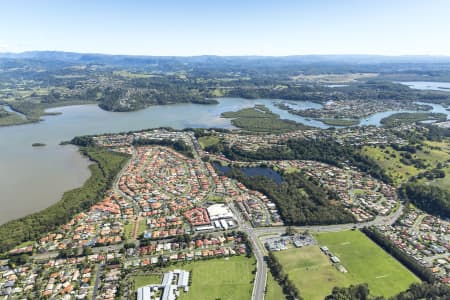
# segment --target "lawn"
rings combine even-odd
[[[324,299],[331,291],[334,286],[348,286],[353,282],[344,274],[339,272],[336,268],[332,266],[327,257],[320,250],[318,246],[308,246],[300,249],[294,248],[275,253],[276,257],[277,257],[290,278],[300,290],[300,295],[305,299]]]
[[[220,141],[218,137],[216,136],[203,136],[198,139],[198,140],[202,148],[203,148],[217,144]]]
[[[359,231],[344,231],[335,233],[323,233],[316,236],[320,245],[327,246],[333,254],[340,258],[342,265],[349,271],[345,276],[353,283],[368,283],[372,295],[381,295],[388,297],[393,295],[408,288],[411,283],[415,282],[419,282],[419,279],[402,265]]]
[[[147,221],[146,218],[142,218],[139,220],[138,227],[139,225],[137,232],[137,236],[141,235],[143,233],[148,229],[147,225]]]
[[[285,299],[285,295],[283,293],[281,286],[275,280],[270,272],[268,272],[265,299],[268,300],[278,300]]]
[[[250,299],[252,294],[254,274],[251,273],[256,267],[256,260],[253,258],[249,258],[242,256],[235,256],[227,259],[223,258],[198,261],[187,263],[180,263],[165,269],[161,272],[177,269],[183,269],[191,272],[192,280],[192,285],[187,293],[181,292],[179,300],[195,300],[199,299],[212,300],[219,299],[223,300],[246,299]],[[152,275],[138,275],[133,277],[136,289],[146,285],[160,283],[163,276]]]
[[[216,259],[194,262],[181,267],[189,271],[193,270],[192,285],[188,293],[182,293],[179,299],[184,300],[204,299],[209,300],[219,299],[223,300],[242,299],[250,299],[252,294],[254,275],[252,272],[256,267],[256,262],[254,258],[247,258],[243,256],[233,257],[227,259]]]
[[[319,246],[311,246],[298,249],[292,249],[275,253],[283,267],[299,289],[302,296],[306,299],[322,299],[331,292],[334,286],[347,286],[351,284],[368,283],[372,295],[389,297],[408,288],[411,283],[420,281],[414,275],[359,231],[345,231],[334,233],[323,233],[316,236],[321,246],[326,246],[341,260],[341,264],[347,269],[348,273],[341,273],[331,264],[327,256],[320,251]]]
[[[151,284],[160,284],[162,280],[162,275],[154,274],[151,274],[147,275],[139,275],[133,276],[134,283],[135,289]]]
[[[132,221],[128,221],[128,223],[124,225],[124,233],[126,240],[128,240],[132,238],[132,233],[134,225],[134,220],[130,220]]]

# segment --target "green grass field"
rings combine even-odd
[[[268,272],[265,299],[268,300],[278,300],[285,299],[285,295],[283,293],[281,286],[275,280],[270,272]]]
[[[285,251],[277,252],[275,254],[290,278],[300,290],[300,295],[305,299],[319,299],[323,300],[331,291],[334,286],[347,286],[352,283],[350,279],[331,265],[328,258],[320,250],[318,246],[309,246],[299,249],[293,248]]]
[[[420,281],[397,261],[385,252],[359,231],[345,231],[343,232],[318,234],[316,237],[321,245],[326,245],[335,255],[339,257],[343,266],[347,269],[348,273],[341,273],[330,263],[329,258],[320,251],[319,246],[312,246],[284,251],[275,253],[289,277],[298,287],[302,296],[306,299],[322,299],[331,292],[334,286],[347,286],[351,284],[368,283],[372,295],[389,297],[408,288],[411,283]]]
[[[129,223],[124,225],[124,233],[125,237],[127,240],[131,239],[131,237],[134,225],[134,221],[129,221]]]
[[[203,136],[198,139],[198,140],[202,148],[203,148],[217,144],[220,141],[218,137],[214,136]]]
[[[376,161],[386,172],[388,176],[392,178],[395,185],[399,185],[407,181],[410,177],[422,172],[433,169],[439,163],[445,164],[449,158],[450,150],[450,143],[448,140],[441,142],[434,142],[428,141],[424,142],[423,149],[412,155],[413,159],[420,159],[424,161],[427,166],[425,169],[419,169],[412,165],[406,165],[400,161],[401,157],[399,152],[388,146],[383,149],[376,147],[372,147],[366,146],[362,148],[362,153],[367,155]],[[434,184],[447,189],[450,190],[450,165],[443,168],[446,174],[446,177],[430,181],[430,184]],[[421,180],[425,181],[426,179]]]
[[[149,229],[147,226],[147,223],[146,218],[141,218],[139,221],[137,233],[137,236],[141,235],[143,233]]]
[[[400,154],[391,147],[386,147],[386,149],[382,149],[377,147],[371,147],[365,146],[362,150],[363,154],[365,154],[376,161],[385,171],[388,176],[392,179],[395,185],[399,185],[400,184],[407,181],[411,176],[417,175],[420,171],[412,165],[406,165],[400,162]]]
[[[252,272],[256,267],[256,260],[253,258],[240,257],[232,257],[227,260],[223,259],[214,259],[206,261],[201,261],[188,264],[182,267],[190,271],[193,270],[192,285],[188,293],[181,294],[179,300],[194,300],[201,299],[210,300],[219,299],[223,300],[244,299],[250,299],[252,292],[254,276]]]
[[[336,256],[340,258],[342,264],[348,271],[346,275],[352,283],[368,283],[372,295],[382,295],[388,297],[407,289],[411,283],[419,282],[419,279],[402,265],[359,231],[344,231],[335,233],[325,233],[316,235],[320,245],[326,245]]]
[[[160,284],[162,280],[162,275],[154,274],[151,274],[147,275],[139,275],[133,276],[134,285],[136,289],[151,284]]]
[[[249,258],[242,256],[235,256],[228,259],[221,258],[180,264],[167,268],[164,270],[183,269],[192,272],[192,285],[187,293],[181,292],[178,299],[183,300],[196,300],[200,299],[211,300],[220,299],[224,300],[245,299],[250,299],[252,294],[254,274],[251,273],[256,267],[256,260],[253,258]],[[156,275],[138,275],[133,277],[136,289],[149,284],[160,283],[163,277]]]

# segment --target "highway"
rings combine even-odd
[[[263,246],[259,241],[258,236],[256,230],[245,221],[242,217],[239,211],[234,207],[233,203],[229,203],[229,206],[236,218],[239,225],[239,229],[247,234],[248,238],[251,243],[253,252],[257,261],[257,265],[252,294],[252,300],[263,300],[265,295],[265,291],[267,278],[267,265],[264,258],[265,254],[265,250]]]

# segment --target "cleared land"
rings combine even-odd
[[[420,281],[414,275],[365,236],[360,231],[345,231],[336,233],[324,233],[316,236],[321,246],[325,245],[340,259],[343,266],[347,269],[349,273],[341,273],[332,265],[328,257],[320,251],[319,246],[310,246],[299,249],[292,249],[275,253],[280,262],[285,270],[300,290],[300,294],[306,299],[322,299],[331,292],[332,288],[336,286],[347,286],[351,284],[368,283],[372,295],[381,295],[389,297],[407,288],[411,283]]]
[[[218,299],[226,300],[243,299],[250,299],[252,292],[254,276],[252,273],[256,267],[256,260],[253,258],[249,258],[242,256],[238,256],[227,259],[214,259],[194,262],[172,266],[161,271],[177,269],[183,269],[192,272],[192,284],[188,293],[181,292],[179,300]],[[163,277],[151,274],[142,276],[143,275],[134,276],[135,288],[139,288],[148,284],[159,283]]]

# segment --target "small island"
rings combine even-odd
[[[32,147],[43,147],[47,145],[44,143],[36,142],[38,143],[34,143],[33,142]]]

